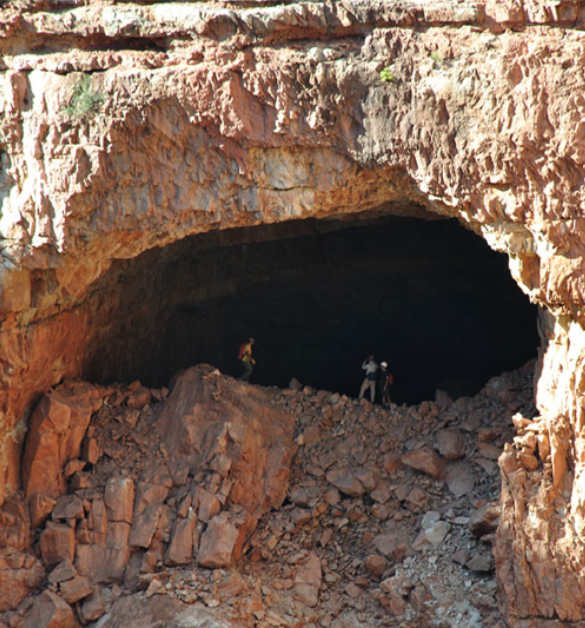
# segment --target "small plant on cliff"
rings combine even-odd
[[[104,98],[103,94],[92,90],[91,77],[85,73],[83,77],[74,88],[73,93],[65,109],[71,116],[78,117],[84,117],[98,112],[101,104]]]
[[[436,51],[432,51],[430,55],[431,59],[438,65],[441,65],[443,62],[443,57]]]
[[[397,80],[392,71],[389,67],[384,67],[379,73],[380,80],[384,82],[388,82],[395,83]]]

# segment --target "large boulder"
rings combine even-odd
[[[243,506],[250,515],[257,518],[267,511],[281,506],[287,493],[290,475],[290,464],[295,451],[294,434],[295,417],[274,407],[268,393],[237,380],[227,385],[220,373],[209,366],[202,365],[188,370],[179,376],[159,415],[156,428],[174,464],[188,465],[195,474],[207,469],[217,473],[216,469],[224,469],[233,482],[229,495],[229,502]],[[232,462],[225,465],[226,456]]]
[[[82,442],[93,412],[101,405],[98,387],[85,383],[66,382],[43,397],[32,414],[24,450],[21,470],[23,488],[28,499],[38,492],[49,497],[56,498],[65,493],[66,483],[63,470],[67,462],[80,456]]]

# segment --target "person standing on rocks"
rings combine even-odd
[[[253,365],[257,362],[252,357],[252,347],[256,340],[251,336],[247,341],[242,344],[239,349],[238,358],[242,364],[244,371],[240,379],[248,382],[253,371]]]
[[[362,365],[362,369],[365,370],[365,378],[362,384],[359,395],[359,399],[362,399],[368,387],[370,391],[370,397],[371,403],[374,403],[375,397],[376,386],[378,367],[373,355],[369,355]]]
[[[378,381],[380,389],[382,400],[382,404],[383,408],[388,409],[390,404],[390,388],[393,383],[393,378],[392,374],[388,372],[388,363],[383,360],[380,364],[379,377]]]

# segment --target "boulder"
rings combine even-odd
[[[23,628],[77,628],[78,624],[75,619],[72,608],[59,596],[49,591],[44,591],[35,601],[32,607],[26,615],[23,624]]]
[[[93,588],[90,582],[85,578],[81,576],[75,576],[71,579],[60,583],[59,588],[59,593],[68,604],[72,604],[92,594]]]
[[[232,564],[234,557],[234,553],[239,534],[238,529],[229,519],[226,513],[222,513],[212,518],[201,538],[197,559],[199,565],[205,567],[218,568],[227,567]]]
[[[315,607],[318,602],[319,592],[322,581],[322,571],[321,562],[319,558],[315,553],[311,552],[307,559],[300,563],[298,567],[294,578],[295,588],[295,597],[303,603],[310,607]]]
[[[45,571],[40,561],[34,556],[10,550],[0,552],[0,612],[17,608],[24,599],[43,583],[45,576]]]
[[[188,516],[189,517],[176,519],[173,530],[172,537],[165,556],[165,564],[170,565],[183,565],[191,563],[193,559],[193,533],[196,522],[196,517],[192,509]]]
[[[93,412],[99,407],[98,389],[90,384],[72,383],[65,383],[43,397],[33,412],[25,444],[21,468],[22,484],[27,498],[38,492],[54,499],[65,493],[66,486],[63,471],[67,462],[80,457],[81,444]]]
[[[470,530],[475,537],[479,538],[495,531],[499,523],[500,513],[500,507],[499,503],[493,502],[488,502],[478,509],[474,509],[471,514],[469,526]]]
[[[291,461],[295,450],[294,435],[295,420],[293,416],[275,407],[268,392],[239,381],[230,387],[219,387],[219,372],[204,364],[190,369],[179,375],[169,396],[165,401],[157,422],[156,429],[173,462],[192,469],[201,469],[208,467],[217,455],[227,455],[231,461],[230,472],[235,481],[230,493],[230,501],[243,507],[256,519],[270,509],[280,507],[287,495]]]
[[[31,520],[31,525],[33,529],[40,527],[49,517],[56,503],[56,500],[46,495],[37,492],[32,495],[29,500],[29,508]]]
[[[63,561],[73,562],[75,555],[75,551],[76,541],[74,528],[63,524],[57,524],[49,522],[46,527],[41,533],[39,542],[41,554],[43,561],[48,568],[52,567]]]
[[[78,616],[82,624],[85,625],[102,617],[106,610],[106,606],[104,596],[100,587],[96,585],[89,596],[83,598],[80,603],[77,604],[77,610]]]
[[[475,481],[471,466],[466,461],[462,461],[457,463],[451,464],[446,468],[444,475],[444,479],[450,491],[457,497],[461,497],[470,494],[473,490],[475,486]]]
[[[105,489],[104,500],[106,508],[107,520],[110,522],[125,522],[131,525],[133,512],[135,489],[134,482],[131,478],[123,477],[110,477],[107,482]]]
[[[354,473],[348,469],[333,469],[326,474],[327,480],[343,493],[352,497],[361,497],[366,491],[362,483],[358,479]]]
[[[465,439],[461,431],[449,429],[450,430],[442,430],[436,434],[437,445],[439,453],[447,460],[453,460],[461,458],[465,456]]]
[[[441,479],[444,471],[444,461],[434,450],[427,446],[424,446],[419,449],[407,453],[402,456],[402,462],[408,466],[424,473],[436,479]]]

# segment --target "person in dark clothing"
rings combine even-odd
[[[380,365],[378,383],[382,399],[382,404],[385,409],[389,408],[390,402],[390,388],[393,383],[393,378],[392,374],[388,372],[388,362],[382,361]]]

